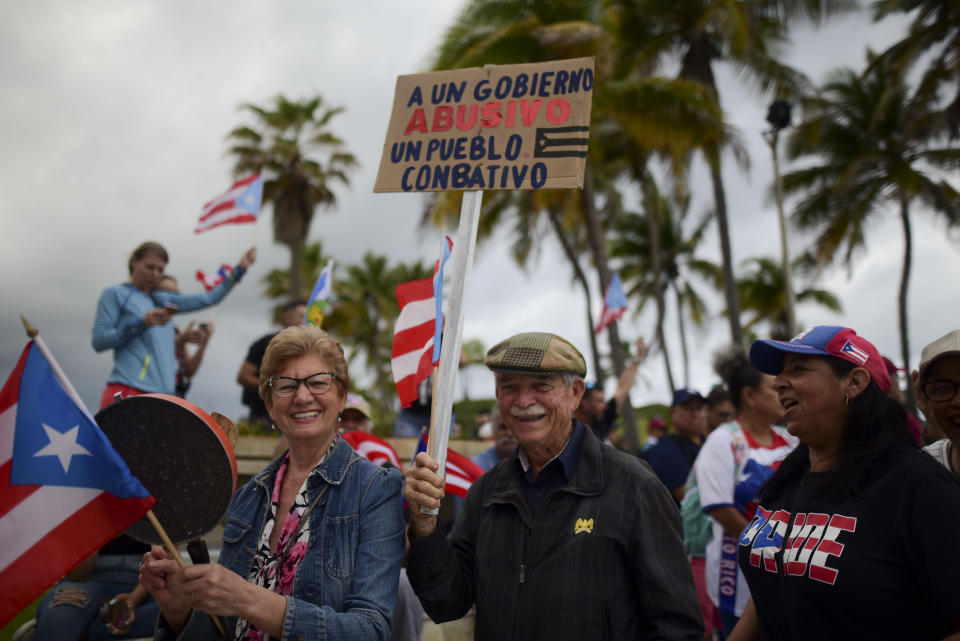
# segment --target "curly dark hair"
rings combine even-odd
[[[905,411],[900,403],[886,396],[877,384],[872,379],[863,392],[851,401],[848,419],[841,438],[838,462],[821,488],[848,497],[859,495],[881,466],[886,455],[895,448],[904,447],[916,448],[910,435]],[[801,442],[795,450],[785,458],[777,470],[761,489],[758,500],[762,503],[768,503],[780,495],[784,487],[809,470],[809,447]],[[830,356],[823,356],[838,377],[846,376],[856,366],[848,361]]]
[[[724,382],[731,401],[737,414],[741,414],[742,394],[747,387],[758,391],[763,381],[763,374],[756,369],[751,363],[746,352],[741,346],[732,345],[714,353],[714,369]]]

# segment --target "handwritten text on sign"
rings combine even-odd
[[[398,77],[394,103],[374,192],[568,188],[582,187],[587,148],[592,91],[595,82],[592,57],[542,63],[484,67],[402,76]]]

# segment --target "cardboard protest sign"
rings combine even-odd
[[[594,73],[593,57],[541,63],[483,67],[398,76],[392,112],[374,192],[576,188],[582,186],[587,149]]]

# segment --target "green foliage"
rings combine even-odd
[[[457,438],[464,439],[477,439],[476,428],[474,421],[477,413],[483,410],[490,411],[497,402],[495,398],[488,398],[486,399],[466,399],[453,404],[453,410],[456,417],[462,428],[461,435]]]
[[[737,282],[743,312],[749,319],[744,328],[748,335],[753,335],[759,325],[765,324],[767,328],[764,337],[780,340],[789,340],[792,336],[786,312],[786,298],[783,267],[780,261],[770,257],[754,257],[743,262],[743,272]],[[815,303],[834,312],[842,312],[839,299],[829,291],[812,287],[802,287],[795,294],[798,303]],[[800,262],[794,261],[794,275],[800,271],[798,267],[803,260],[802,256]]]
[[[333,207],[336,203],[335,183],[348,184],[348,172],[358,165],[356,158],[345,150],[344,142],[328,129],[331,119],[342,112],[344,108],[327,106],[320,95],[297,101],[278,94],[267,108],[248,103],[241,105],[241,109],[254,118],[255,125],[239,125],[228,134],[229,152],[235,159],[234,172],[238,175],[260,172],[264,178],[264,203],[272,205],[274,240],[291,249],[291,263],[288,296],[292,298],[302,297],[300,254],[317,206]]]

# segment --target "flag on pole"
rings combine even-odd
[[[601,316],[595,329],[595,333],[599,333],[615,320],[619,319],[625,313],[627,306],[627,302],[618,273],[614,272],[608,285],[605,296]]]
[[[342,434],[342,438],[361,456],[380,466],[388,463],[402,471],[402,465],[395,449],[387,442],[375,435],[359,431],[350,431]]]
[[[445,490],[446,494],[452,494],[462,497],[466,497],[467,492],[472,483],[484,473],[483,469],[463,455],[448,447],[446,463]],[[414,458],[421,452],[427,451],[426,432],[421,432]]]
[[[218,270],[216,276],[207,276],[203,271],[199,270],[196,271],[196,279],[203,284],[205,291],[209,292],[227,279],[232,272],[232,267],[228,264],[222,264]]]
[[[436,262],[433,277],[402,283],[396,287],[396,294],[401,309],[396,322],[391,364],[395,383],[402,406],[409,407],[417,397],[417,385],[431,374],[433,364],[439,360],[442,325],[442,285],[444,265],[452,251],[452,239],[445,237],[442,258]]]
[[[263,182],[260,174],[256,174],[237,181],[224,193],[216,197],[204,205],[200,218],[193,232],[198,233],[209,230],[221,225],[247,223],[256,221],[261,207],[263,191]]]
[[[39,337],[27,344],[14,370],[0,392],[0,570],[0,628],[87,556],[143,516],[156,502],[129,470],[122,458],[118,455],[52,360]]]
[[[331,258],[321,272],[311,294],[307,304],[304,323],[308,325],[321,326],[329,300],[332,294],[332,272],[334,260]]]

